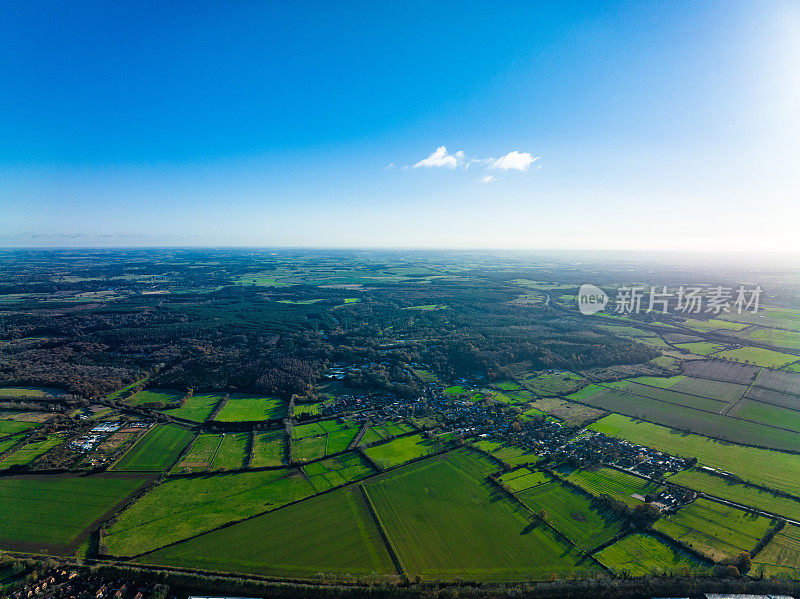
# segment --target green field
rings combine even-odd
[[[736,443],[746,443],[783,450],[794,450],[800,446],[800,434],[760,423],[737,419],[718,413],[727,408],[726,402],[676,392],[669,389],[659,389],[635,383],[628,382],[624,387],[612,388],[590,385],[570,398],[613,412],[647,420],[699,434],[712,436]]]
[[[415,430],[412,426],[402,422],[397,423],[391,422],[386,422],[370,427],[364,434],[359,444],[367,445],[385,440]]]
[[[505,473],[499,477],[500,482],[511,491],[515,493],[540,485],[552,482],[552,478],[547,475],[543,472],[520,467],[519,469]]]
[[[114,477],[103,475],[75,477],[77,476],[43,476],[0,477],[0,548],[7,550],[39,551],[43,549],[62,552],[70,545],[74,544],[88,527],[146,482],[145,478]]]
[[[284,464],[286,457],[286,434],[284,430],[261,432],[253,432],[253,439],[252,458],[250,466],[254,468],[276,466],[280,466]]]
[[[800,501],[777,495],[758,488],[734,482],[720,476],[705,472],[698,469],[691,469],[680,472],[669,477],[668,481],[717,497],[733,502],[748,506],[791,519],[800,520]]]
[[[698,342],[692,342],[675,344],[676,347],[686,350],[694,354],[705,356],[711,355],[720,350],[723,346],[719,344],[702,341]]]
[[[518,446],[483,439],[472,443],[472,446],[491,455],[492,457],[513,468],[523,464],[534,464],[538,462],[541,457],[529,451]]]
[[[404,568],[411,576],[419,575],[424,579],[506,580],[549,578],[553,573],[595,568],[588,560],[582,561],[576,551],[558,540],[550,529],[531,520],[526,510],[509,499],[486,480],[486,476],[498,468],[489,459],[465,447],[447,454],[405,466],[371,479],[363,485],[385,531]]]
[[[168,469],[175,461],[187,445],[191,442],[193,435],[190,431],[173,425],[156,424],[151,430],[132,446],[130,450],[121,457],[111,469],[119,471],[160,471]]]
[[[678,432],[665,427],[645,422],[638,422],[622,415],[610,415],[589,427],[612,436],[617,436],[632,442],[682,457],[696,457],[702,464],[733,473],[747,481],[800,496],[800,481],[796,474],[800,469],[800,455],[786,453],[732,444],[718,441],[698,435]]]
[[[12,448],[24,439],[26,435],[24,434],[17,434],[19,435],[4,438],[0,443],[0,454],[4,453]]]
[[[753,571],[757,572],[763,567],[765,576],[784,576],[797,579],[800,575],[800,527],[788,523],[782,530],[778,532],[762,551],[753,558]]]
[[[749,325],[724,320],[714,319],[705,320],[687,319],[683,325],[701,332],[706,332],[718,330],[729,331],[736,331],[742,329]]]
[[[125,400],[128,405],[136,406],[151,403],[178,403],[187,394],[182,391],[162,389],[147,389],[137,392]]]
[[[752,328],[742,332],[739,336],[750,340],[759,342],[782,348],[795,349],[800,349],[800,332],[769,328],[762,328]]]
[[[376,472],[373,468],[357,451],[344,454],[309,464],[302,468],[316,492],[323,492],[342,485],[362,479]]]
[[[570,393],[583,386],[588,382],[582,377],[576,374],[567,371],[556,373],[546,373],[527,375],[520,381],[525,387],[540,396],[558,396]]]
[[[14,398],[43,399],[52,396],[64,395],[64,391],[55,388],[35,387],[25,386],[27,387],[4,387],[0,388],[0,398]]]
[[[229,522],[269,511],[287,503],[307,497],[314,493],[312,486],[297,470],[282,469],[265,471],[210,475],[201,477],[173,478],[155,487],[124,512],[110,528],[105,539],[111,555],[133,556],[217,527]]]
[[[798,361],[798,356],[796,356],[767,349],[755,347],[744,347],[738,349],[728,350],[720,352],[715,355],[716,358],[722,358],[738,362],[753,364],[759,366],[774,368],[779,368],[787,364]]]
[[[209,470],[214,457],[222,439],[222,434],[215,434],[205,433],[197,436],[188,452],[183,457],[173,470],[175,472],[200,472]]]
[[[325,420],[319,422],[295,426],[292,430],[292,460],[298,462],[308,461],[346,450],[355,437],[359,430],[359,426],[353,423],[345,422],[340,423],[335,420]]]
[[[641,533],[635,533],[627,536],[608,547],[594,554],[595,559],[613,571],[620,573],[626,571],[635,576],[643,576],[655,572],[685,572],[702,570],[702,563],[688,553],[673,547],[653,536]]]
[[[13,435],[39,426],[35,423],[29,422],[23,422],[8,420],[0,420],[0,438]]]
[[[541,517],[578,547],[584,550],[590,550],[610,540],[622,531],[619,521],[607,516],[592,505],[592,501],[583,495],[573,491],[560,482],[553,481],[546,484],[542,484],[518,493],[517,496],[524,505]]]
[[[196,422],[203,422],[211,415],[218,404],[223,398],[222,394],[214,393],[199,393],[187,398],[183,406],[174,409],[164,410],[164,413],[177,418],[181,418]]]
[[[420,433],[398,438],[383,444],[370,447],[365,450],[366,455],[381,468],[385,469],[400,465],[414,459],[434,453],[438,450],[437,444],[432,439],[425,439]]]
[[[356,486],[350,486],[276,511],[156,552],[142,559],[145,563],[300,579],[318,579],[320,573],[347,573],[359,576],[396,573],[391,558],[360,489]]]
[[[579,486],[595,497],[607,495],[614,499],[622,502],[631,507],[642,503],[642,501],[633,497],[634,493],[643,496],[657,493],[664,488],[643,478],[608,467],[602,467],[595,470],[586,470],[582,469],[556,472],[567,480]]]
[[[219,471],[240,469],[246,466],[249,459],[249,446],[251,433],[245,432],[241,433],[226,433],[222,435],[222,438],[211,466],[212,470]]]
[[[717,562],[727,558],[732,558],[744,551],[751,551],[774,523],[764,516],[756,516],[735,508],[705,499],[699,498],[676,513],[659,519],[652,527],[657,530],[686,545]]]
[[[287,401],[274,397],[258,397],[235,393],[230,395],[229,400],[214,419],[220,422],[251,422],[285,418],[287,413]]]
[[[12,466],[25,465],[29,464],[56,446],[62,443],[63,439],[57,435],[48,435],[45,439],[15,446],[15,449],[4,455],[0,462],[0,469],[10,468]]]
[[[321,411],[320,409],[324,402],[317,402],[313,403],[298,403],[294,404],[293,415],[294,417],[298,417],[304,414],[311,416],[318,416]]]

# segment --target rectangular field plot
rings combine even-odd
[[[145,389],[137,392],[125,400],[125,403],[135,406],[152,403],[162,403],[166,404],[179,402],[187,393],[178,390],[158,389]]]
[[[63,439],[57,435],[49,435],[41,440],[37,440],[27,443],[22,442],[14,444],[12,449],[5,454],[0,461],[0,470],[14,466],[31,464],[35,460],[63,442]]]
[[[486,476],[497,468],[488,458],[463,447],[447,454],[402,467],[374,478],[362,484],[385,532],[405,571],[411,576],[420,575],[423,579],[513,580],[549,578],[553,573],[595,568],[589,559],[582,560],[577,551],[558,539],[548,527],[532,522],[528,512],[486,481]]]
[[[250,466],[254,468],[278,466],[283,465],[286,459],[287,446],[286,445],[286,432],[282,429],[277,431],[261,432],[253,432],[253,439],[252,456]]]
[[[730,415],[735,417],[749,420],[771,426],[778,427],[795,431],[800,433],[800,411],[754,401],[746,399],[738,403],[734,409],[730,411]],[[800,449],[799,445],[796,449]]]
[[[212,470],[219,471],[240,469],[246,466],[249,459],[250,432],[242,433],[227,433],[223,434],[211,466]]]
[[[302,415],[307,415],[310,417],[318,416],[321,410],[320,409],[324,402],[317,402],[313,403],[297,403],[294,405],[293,416],[296,418]]]
[[[478,449],[487,453],[497,460],[513,468],[525,464],[534,464],[540,460],[539,456],[523,448],[505,443],[500,443],[488,440],[479,440],[471,445]]]
[[[396,423],[390,422],[386,422],[371,427],[365,432],[361,440],[360,444],[367,445],[389,439],[396,436],[411,432],[415,429],[410,425],[402,422]]]
[[[346,450],[355,437],[359,430],[359,426],[353,423],[345,422],[340,423],[335,420],[327,420],[309,424],[295,426],[292,430],[292,460],[299,462],[308,461]]]
[[[800,373],[796,372],[779,371],[763,369],[760,372],[754,383],[755,386],[780,392],[800,395]]]
[[[196,472],[201,472],[209,470],[212,462],[222,439],[222,434],[215,434],[205,433],[199,435],[194,441],[191,447],[178,464],[174,467],[173,472],[179,473]]]
[[[260,397],[234,393],[229,398],[222,410],[216,415],[215,420],[221,422],[253,422],[285,418],[287,411],[287,402],[279,398],[266,396]]]
[[[114,465],[111,469],[120,471],[124,470],[131,471],[162,471],[170,467],[193,438],[193,433],[185,429],[172,425],[165,425],[157,424],[151,430],[132,446]]]
[[[517,497],[533,512],[541,517],[578,547],[584,550],[590,550],[608,541],[621,532],[620,524],[594,507],[590,499],[569,489],[561,483],[551,479],[551,482],[517,493]]]
[[[720,350],[723,346],[719,344],[702,341],[697,342],[679,343],[675,346],[697,355],[706,356],[713,354]]]
[[[753,559],[753,572],[758,572],[762,567],[765,576],[784,576],[795,579],[800,577],[800,527],[788,523],[783,529],[779,531],[767,545]]]
[[[756,516],[735,508],[700,498],[682,508],[676,513],[659,519],[652,527],[657,530],[686,545],[715,561],[734,557],[742,552],[752,550],[773,524],[767,517]]]
[[[533,471],[527,468],[522,468],[506,473],[499,477],[500,482],[511,491],[515,493],[543,484],[551,482],[552,478],[540,471]]]
[[[356,451],[305,465],[303,470],[316,492],[323,492],[344,484],[362,479],[375,473],[375,469]]]
[[[747,385],[751,384],[755,379],[761,369],[755,366],[717,360],[697,360],[685,363],[683,368],[687,375]]]
[[[787,518],[800,521],[800,500],[779,496],[758,488],[731,481],[725,478],[696,469],[691,469],[680,472],[669,477],[668,481],[729,501],[748,506]]]
[[[318,579],[319,573],[350,574],[356,576],[397,573],[389,553],[361,492],[356,485],[309,499],[282,509],[161,550],[143,557],[141,561],[154,564],[298,579]]]
[[[432,439],[424,439],[420,433],[408,436],[397,438],[387,443],[370,447],[365,450],[366,455],[382,469],[387,469],[436,452],[438,448]]]
[[[223,398],[222,394],[216,393],[199,393],[187,398],[184,404],[179,408],[164,410],[164,413],[174,417],[189,420],[195,422],[204,422],[213,412],[216,407]]]
[[[778,449],[793,450],[800,446],[800,434],[764,424],[742,420],[705,410],[711,408],[721,410],[729,407],[726,403],[673,392],[669,390],[650,388],[649,396],[656,395],[651,391],[660,391],[662,395],[660,400],[638,394],[642,385],[631,383],[623,388],[617,389],[593,385],[572,396],[578,400],[609,411],[659,423],[664,425],[740,443],[745,443]],[[678,401],[674,396],[682,396],[684,405],[669,402]],[[699,408],[688,407],[690,404]]]
[[[703,564],[690,554],[666,543],[654,536],[641,533],[635,533],[627,536],[613,544],[594,554],[594,558],[616,573],[627,572],[635,576],[641,576],[656,572],[669,572],[698,571],[703,569]]]
[[[602,467],[595,470],[574,470],[557,473],[570,482],[582,488],[595,497],[606,495],[631,507],[641,504],[642,500],[632,497],[637,494],[643,497],[649,494],[655,494],[661,491],[663,487],[640,477],[606,467]]]
[[[11,436],[24,431],[34,428],[39,425],[35,423],[29,422],[22,422],[10,420],[0,420],[0,439],[1,439],[7,436]]]
[[[738,336],[743,338],[771,345],[779,348],[796,349],[800,349],[800,332],[771,328],[755,327],[742,332]]]
[[[720,358],[772,368],[779,368],[787,364],[798,361],[798,357],[793,355],[757,347],[745,347],[737,349],[729,350],[718,352],[715,356]]]
[[[746,398],[765,403],[795,410],[800,410],[800,395],[794,395],[784,392],[775,391],[753,386],[749,388],[745,396]],[[800,389],[795,389],[795,392],[800,392]]]
[[[594,430],[681,457],[696,457],[701,464],[730,472],[749,482],[784,491],[796,495],[800,495],[800,480],[796,474],[800,469],[800,455],[721,442],[698,435],[680,432],[646,422],[638,422],[627,417],[615,414],[605,417],[589,427]]]
[[[78,476],[47,475],[43,476],[0,477],[0,548],[7,550],[31,551],[38,552],[43,550],[64,553],[79,543],[84,533],[92,524],[143,485],[147,479],[142,477],[112,476],[108,475]]]
[[[125,511],[110,528],[105,538],[110,554],[120,556],[134,556],[218,527],[226,523],[269,511],[286,504],[312,495],[314,491],[307,479],[295,469],[265,471],[210,475],[198,477],[172,478],[155,487]]]

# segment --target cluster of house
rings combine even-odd
[[[104,599],[147,599],[158,596],[163,596],[164,589],[161,585],[135,583],[119,579],[110,580],[101,578],[95,575],[55,568],[41,576],[35,581],[14,590],[8,596],[13,599],[74,599],[82,598]]]

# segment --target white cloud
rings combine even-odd
[[[527,171],[529,168],[539,157],[534,158],[530,153],[525,152],[521,153],[515,150],[505,155],[500,158],[489,163],[489,168],[506,171],[510,170]]]
[[[485,175],[485,176],[481,178],[481,182],[486,184],[491,183],[497,180],[497,178],[492,175]]]
[[[440,146],[425,159],[420,161],[413,165],[413,168],[424,167],[428,168],[439,167],[446,167],[454,170],[464,158],[464,154],[461,150],[453,154],[448,154],[447,150],[445,146]]]

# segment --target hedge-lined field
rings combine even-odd
[[[95,521],[145,483],[146,478],[112,477],[107,475],[75,477],[77,476],[43,476],[0,477],[0,548],[7,549],[26,547],[37,550],[43,546],[64,548],[72,543]]]
[[[279,466],[284,464],[286,453],[286,432],[282,430],[263,432],[254,432],[253,437],[252,460],[250,465],[254,468],[272,466]]]
[[[168,469],[176,460],[183,450],[191,441],[194,433],[174,425],[165,425],[157,424],[125,453],[113,466],[111,470],[124,471],[159,471]]]
[[[718,441],[699,435],[679,432],[647,422],[639,422],[625,416],[612,414],[591,425],[591,429],[675,455],[689,458],[696,457],[702,464],[733,473],[745,480],[800,496],[800,479],[796,476],[800,469],[800,455],[738,445]]]
[[[594,558],[607,567],[618,573],[626,571],[635,576],[643,576],[654,572],[667,572],[701,570],[703,565],[690,554],[668,544],[653,536],[642,533],[635,533],[627,536],[613,544],[594,554]]]
[[[317,579],[320,572],[348,573],[363,576],[373,573],[397,574],[387,549],[358,487],[352,486],[287,507],[277,511],[176,545],[145,556],[142,561],[151,564],[218,570],[268,576]]]
[[[433,440],[423,438],[421,434],[417,434],[408,436],[397,438],[384,444],[373,446],[364,451],[380,468],[385,469],[393,467],[407,462],[414,459],[434,453],[437,449],[437,447]]]
[[[130,556],[162,546],[214,528],[226,523],[273,509],[290,502],[307,497],[314,493],[312,486],[297,470],[284,469],[266,471],[220,474],[198,477],[170,479],[152,489],[122,514],[117,522],[109,529],[106,542],[111,554]]]
[[[766,517],[753,515],[733,507],[701,498],[682,508],[676,513],[659,519],[652,527],[657,530],[686,545],[715,561],[732,558],[742,552],[750,552],[774,523]]]
[[[164,410],[164,413],[177,418],[181,418],[196,422],[204,422],[212,413],[224,396],[218,393],[199,393],[187,398],[185,402],[181,407],[172,409]]]
[[[642,503],[642,501],[633,497],[634,493],[645,497],[648,494],[655,494],[661,491],[663,487],[640,477],[607,467],[603,467],[595,470],[571,470],[558,473],[567,480],[577,485],[596,497],[608,495],[614,499],[622,502],[631,507]]]
[[[554,572],[591,569],[595,567],[589,560],[581,560],[576,550],[560,541],[548,527],[534,523],[525,509],[512,501],[486,481],[486,476],[498,468],[489,459],[465,447],[441,456],[405,466],[371,479],[363,484],[384,528],[406,571],[426,579],[509,580],[549,578]]]
[[[253,396],[237,393],[233,393],[226,404],[216,416],[214,421],[225,422],[248,422],[285,418],[287,410],[287,401],[276,397],[263,397]]]

